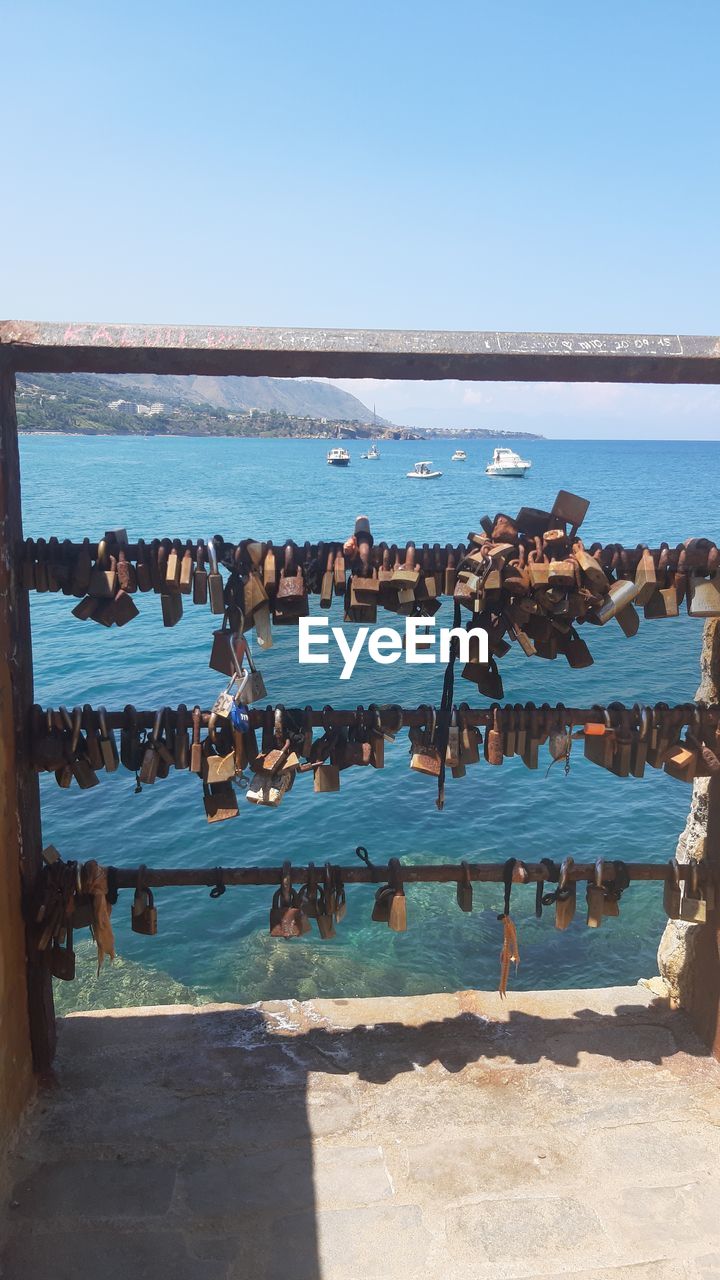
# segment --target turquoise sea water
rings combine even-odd
[[[418,455],[417,442],[383,443],[379,462],[362,462],[358,443],[347,471],[326,467],[324,442],[139,438],[22,437],[24,522],[27,536],[97,537],[107,528],[126,526],[131,537],[182,536],[337,538],[350,532],[358,512],[368,513],[376,539],[458,542],[489,512],[550,504],[560,486],[592,499],[583,532],[587,539],[653,542],[703,534],[720,542],[717,496],[720,442],[529,441],[521,447],[534,464],[525,480],[488,479],[483,472],[492,448],[488,442],[467,443],[468,463],[450,464],[453,442],[422,446],[445,475],[430,485],[409,484],[403,477]],[[386,770],[358,769],[343,772],[341,793],[316,797],[310,776],[300,778],[278,811],[256,808],[240,797],[240,818],[211,826],[205,822],[200,783],[192,774],[176,774],[135,796],[133,778],[122,769],[88,792],[58,789],[51,775],[42,777],[43,832],[66,856],[125,865],[276,865],[283,860],[351,863],[360,842],[378,862],[394,855],[408,862],[603,855],[637,861],[671,857],[688,808],[690,788],[650,769],[643,780],[621,780],[585,762],[577,745],[569,778],[558,765],[546,777],[547,751],[536,773],[514,760],[495,770],[479,764],[461,781],[448,780],[445,811],[436,812],[434,782],[409,771],[406,736],[386,749]],[[499,887],[475,887],[475,911],[463,916],[450,886],[419,886],[408,889],[408,932],[399,936],[370,921],[373,889],[360,885],[348,891],[348,912],[335,940],[322,944],[315,933],[292,945],[268,937],[268,890],[232,889],[215,902],[204,889],[158,891],[159,936],[147,940],[129,930],[130,893],[122,893],[113,917],[122,963],[95,982],[91,950],[81,947],[80,982],[63,986],[61,1008],[191,997],[221,1000],[418,993],[497,985],[501,898]],[[215,618],[191,604],[175,629],[163,629],[156,595],[138,596],[140,616],[126,628],[108,631],[71,618],[73,599],[44,595],[31,598],[37,699],[44,705],[104,704],[110,708],[213,701],[222,680],[206,666]],[[641,623],[639,635],[627,640],[616,625],[584,629],[596,665],[580,671],[513,652],[501,662],[506,700],[574,703],[690,700],[697,686],[702,623],[683,616],[675,621]],[[554,931],[551,911],[539,922],[534,919],[534,888],[513,891],[521,954],[515,988],[626,983],[655,971],[655,953],[663,921],[659,887],[635,885],[623,897],[621,918],[588,931],[581,908],[567,933]],[[442,667],[381,667],[363,658],[350,682],[341,683],[339,654],[329,667],[298,666],[296,630],[277,628],[274,647],[260,658],[270,701],[296,705],[438,702]],[[478,701],[476,688],[459,679],[457,700]],[[341,602],[335,601],[329,620],[342,624]],[[450,623],[447,604],[436,621]]]

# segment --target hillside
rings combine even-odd
[[[70,375],[25,375],[19,379],[19,387],[35,387],[64,400],[79,400],[101,407],[120,399],[149,405],[158,403],[169,409],[186,408],[242,413],[256,409],[266,412],[280,412],[294,417],[372,423],[373,413],[359,399],[331,384],[307,379],[284,379],[264,377],[230,377],[135,375],[103,375],[74,374]]]
[[[162,377],[154,375],[27,374],[18,376],[17,402],[19,430],[27,432],[55,432],[101,434],[140,434],[341,438],[392,438],[427,439],[437,435],[462,438],[536,438],[527,433],[484,430],[433,430],[395,426],[377,417],[358,399],[329,383],[304,380],[261,378]]]

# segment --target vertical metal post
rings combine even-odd
[[[11,907],[15,902],[18,928],[22,900],[32,892],[41,866],[42,845],[39,782],[31,763],[30,725],[33,700],[33,674],[29,598],[20,580],[22,529],[20,473],[15,396],[15,374],[4,369],[0,373],[0,837],[4,852],[2,863],[7,869],[8,883],[0,886]],[[17,982],[26,981],[30,1039],[34,1070],[40,1074],[50,1069],[54,1055],[56,1034],[51,979],[46,958],[26,944],[25,975],[18,971]],[[4,994],[9,1000],[13,992],[6,987]],[[8,985],[16,980],[8,975]]]

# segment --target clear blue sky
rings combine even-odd
[[[594,5],[565,0],[327,2],[103,2],[5,0],[2,24],[3,173],[0,221],[3,243],[0,312],[17,318],[80,319],[362,327],[719,332],[718,169],[720,6],[716,0],[605,0]],[[555,389],[384,384],[359,390],[396,421],[528,426],[556,434],[720,435],[720,399],[713,389]]]

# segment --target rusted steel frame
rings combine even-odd
[[[15,404],[15,379],[12,373],[0,372],[0,816],[0,837],[10,853],[9,863],[15,862],[23,896],[26,900],[32,893],[42,866],[42,848],[39,782],[32,762],[31,711],[33,700],[33,665],[28,592],[22,588],[19,573],[22,528],[20,472]],[[56,1033],[51,979],[46,957],[38,953],[28,941],[26,959],[27,996],[33,1065],[38,1074],[46,1072],[53,1061]],[[0,886],[1,893],[14,895],[14,885]]]
[[[271,376],[324,376],[353,378],[494,380],[579,382],[720,383],[720,341],[719,337],[639,334],[519,333],[492,331],[421,331],[138,326],[134,325],[0,321],[0,360],[15,371],[187,374]]]
[[[142,884],[152,888],[171,887],[214,886],[219,881],[228,886],[277,885],[282,878],[282,868],[249,867],[245,868],[220,867],[200,869],[155,869],[144,867],[142,871]],[[400,863],[401,875],[404,883],[453,883],[463,878],[464,872],[459,864],[408,865]],[[388,880],[390,869],[388,865],[380,864],[369,867],[358,864],[339,868],[343,883],[380,883]],[[668,873],[668,862],[627,863],[624,868],[631,881],[663,881]],[[469,877],[473,882],[503,883],[504,863],[476,863],[468,862]],[[137,888],[139,868],[112,868],[118,889]],[[595,862],[576,864],[568,870],[567,878],[572,881],[593,880],[595,873]],[[549,882],[547,867],[526,861],[527,883]],[[293,884],[305,884],[308,878],[308,867],[291,866],[290,878]],[[610,883],[615,880],[615,869],[609,860],[604,866],[603,881]],[[679,865],[679,877],[684,880],[690,872],[687,866]],[[516,868],[513,882],[520,883],[521,870]],[[322,881],[323,869],[318,865],[314,874]]]
[[[464,543],[439,545],[405,539],[390,543],[376,541],[370,552],[370,563],[380,568],[385,549],[396,546],[402,556],[406,546],[413,546],[419,554],[429,550],[436,570],[436,556],[443,571],[447,566],[448,556],[451,551],[457,564],[462,557],[477,548],[476,544]],[[292,546],[294,559],[304,566],[314,559],[342,550],[345,539],[330,539],[301,544],[287,538],[282,540],[245,540],[261,542],[263,557],[271,546],[278,554],[288,544]],[[672,573],[677,569],[680,556],[684,551],[686,559],[684,567],[701,573],[708,572],[709,557],[716,548],[715,541],[702,539],[708,542],[708,547],[694,548],[690,551],[681,543],[672,548],[666,542],[650,551],[656,562],[663,551],[667,557],[667,567]],[[586,549],[594,554],[599,549],[602,564],[608,569],[616,553],[620,552],[625,562],[618,569],[619,573],[636,570],[646,544],[638,544],[630,549],[617,542],[603,544],[597,541],[585,541]],[[88,550],[93,558],[97,557],[99,543],[91,541],[86,549],[80,542],[59,540],[56,556],[51,555],[46,543],[44,550],[48,565],[64,564],[66,554],[72,566],[81,550]],[[146,541],[142,548],[137,542],[124,545],[123,550],[132,561],[141,554],[148,554],[154,541],[165,547],[178,544],[184,553],[187,548],[187,538],[163,538]],[[244,571],[251,566],[241,542],[235,544],[224,540],[217,556],[227,568],[236,563],[236,552],[240,551],[240,561]],[[37,540],[26,539],[23,550],[28,556],[31,552],[33,565],[39,562]],[[120,549],[118,545],[106,540],[106,549],[114,555]],[[192,540],[189,548],[195,565],[198,543]],[[520,540],[531,550],[535,547],[533,538],[524,537]]]
[[[556,725],[561,718],[563,726],[577,726],[604,723],[604,707],[600,704],[585,708],[568,707],[562,704],[555,706],[548,704],[547,708]],[[323,709],[309,708],[309,716],[313,727],[319,728],[327,726],[347,728],[356,725],[357,709],[331,709],[326,713]],[[673,727],[679,733],[682,726],[691,722],[695,707],[691,702],[669,707],[669,713],[673,720]],[[493,723],[493,711],[489,708],[469,708],[462,713],[468,724],[479,726],[487,726]],[[419,708],[402,708],[402,728],[421,727],[426,724],[426,712]],[[133,723],[138,729],[153,728],[159,709],[134,710]],[[122,710],[106,710],[107,728],[118,730],[129,725],[129,719]],[[700,707],[704,724],[711,726],[720,722],[720,704]],[[266,708],[252,707],[248,711],[251,728],[262,729],[266,714]],[[38,736],[44,736],[47,710],[34,707],[35,731]],[[177,708],[167,707],[163,710],[174,728]],[[512,709],[517,705],[524,709],[534,707],[539,712],[543,712],[544,706],[527,704],[505,704]],[[207,726],[210,715],[209,710],[201,710],[202,726]],[[618,713],[622,704],[613,703],[613,709]],[[193,708],[189,706],[185,708],[187,715]],[[632,706],[622,708],[631,713]],[[307,709],[303,707],[301,711],[304,716]],[[499,704],[502,713],[504,704]]]

